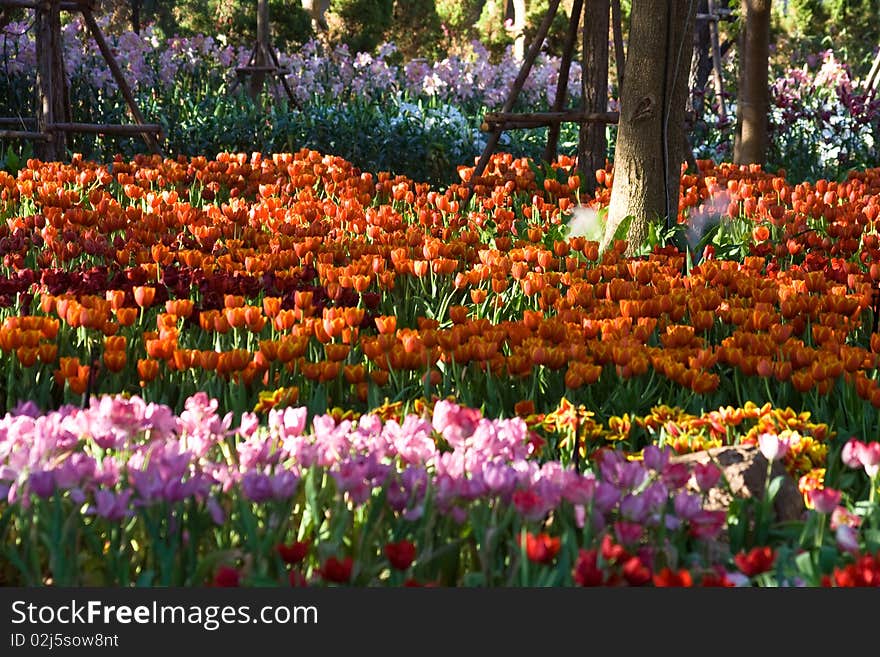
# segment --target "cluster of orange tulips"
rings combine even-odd
[[[340,158],[306,151],[268,156],[223,153],[214,160],[146,157],[104,165],[76,158],[68,166],[32,161],[16,177],[0,173],[0,191],[5,215],[3,263],[11,292],[4,295],[0,346],[29,377],[8,380],[7,405],[28,397],[27,380],[39,380],[47,404],[84,393],[91,374],[92,391],[113,392],[137,382],[145,395],[176,402],[211,380],[214,393],[244,386],[246,406],[253,407],[261,391],[296,385],[307,399],[324,398],[327,405],[410,398],[431,389],[437,394],[471,395],[508,413],[517,400],[531,398],[547,411],[563,393],[579,401],[618,400],[607,412],[645,411],[660,399],[695,409],[738,405],[769,392],[775,405],[803,405],[807,395],[827,395],[838,386],[874,407],[880,407],[880,389],[875,378],[880,339],[869,327],[880,270],[880,245],[876,230],[880,170],[855,173],[844,183],[789,184],[781,172],[701,162],[700,172],[681,176],[681,222],[726,200],[716,221],[746,226],[752,253],[740,261],[708,258],[687,270],[684,253],[668,245],[640,258],[625,257],[625,242],[600,254],[598,242],[567,234],[564,227],[580,186],[569,159],[561,157],[542,181],[525,160],[498,154],[480,179],[461,166],[462,184],[438,191],[400,176],[361,172]],[[627,381],[653,392],[637,409],[626,407],[641,396],[614,397]],[[607,198],[614,178],[611,170],[597,172],[600,189],[590,203],[599,207]],[[54,377],[34,377],[40,368],[52,369]],[[95,376],[101,367],[113,376]]]

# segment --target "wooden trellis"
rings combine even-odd
[[[31,129],[0,129],[0,138],[32,140],[37,143],[35,149],[40,158],[46,160],[61,160],[66,152],[66,133],[87,133],[142,137],[152,152],[162,154],[159,143],[162,133],[160,125],[146,122],[137,105],[131,90],[113,53],[94,16],[97,4],[96,0],[0,0],[0,9],[33,9],[37,64],[36,86],[37,90],[36,118],[0,117],[0,126],[18,126]],[[62,11],[80,13],[115,81],[135,122],[134,124],[98,124],[73,122],[64,68],[60,15]]]
[[[255,101],[259,96],[267,76],[277,76],[280,80],[291,103],[295,103],[295,98],[286,78],[290,71],[281,66],[270,37],[270,25],[268,0],[257,0],[256,42],[246,66],[236,68],[237,77],[231,88],[231,92],[235,90],[245,77],[250,77],[249,94]]]
[[[505,130],[549,126],[547,150],[548,160],[555,158],[560,123],[567,121],[587,121],[584,110],[563,110],[568,88],[568,79],[580,18],[585,0],[574,0],[561,60],[553,111],[541,113],[515,113],[511,111],[526,81],[557,12],[561,0],[551,0],[547,11],[529,48],[524,57],[520,70],[512,85],[507,98],[500,112],[490,112],[485,114],[482,129],[490,133],[487,142],[470,180],[472,186],[485,170],[490,158],[497,148],[501,135]]]
[[[535,61],[560,4],[559,0],[551,0],[547,12],[523,60],[522,65],[501,111],[485,113],[482,131],[491,133],[471,178],[471,188],[476,178],[482,175],[498,145],[502,133],[507,130],[548,127],[548,137],[544,157],[545,161],[553,161],[557,155],[561,123],[580,123],[580,135],[578,153],[578,166],[581,170],[587,159],[584,132],[591,123],[616,124],[619,119],[619,112],[589,110],[584,104],[578,109],[564,109],[568,88],[569,73],[574,54],[582,15],[586,12],[585,0],[574,0],[563,47],[554,101],[550,111],[517,113],[511,111]],[[713,68],[713,82],[719,102],[719,117],[725,119],[726,113],[723,97],[723,80],[721,68],[721,51],[718,32],[718,21],[730,18],[730,12],[717,7],[717,0],[708,0],[708,14],[697,14],[696,19],[709,21]],[[622,34],[620,0],[610,0],[610,19],[614,48],[613,53],[616,66],[618,88],[622,88],[625,76],[625,58]],[[582,99],[586,103],[586,93]]]
[[[697,14],[696,19],[707,21],[709,29],[713,80],[715,94],[719,104],[719,120],[725,123],[727,118],[726,107],[723,96],[724,90],[721,62],[722,57],[718,25],[721,20],[732,20],[732,12],[728,9],[718,7],[718,0],[707,0],[708,14]]]

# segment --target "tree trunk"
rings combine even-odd
[[[36,84],[37,94],[37,132],[45,132],[48,125],[69,120],[67,84],[62,55],[60,9],[60,0],[53,0],[47,5],[37,5],[34,24],[37,59]],[[48,161],[57,161],[63,159],[66,154],[66,136],[62,131],[51,132],[49,141],[37,142],[35,149],[39,158]]]
[[[712,70],[712,63],[710,57],[710,24],[708,20],[698,20],[695,24],[693,39],[693,49],[691,69],[689,82],[690,108],[694,114],[694,123],[702,122],[705,104],[705,93]],[[697,7],[697,12],[704,15],[708,13],[708,0],[699,0]]]
[[[140,34],[141,22],[141,16],[142,0],[131,0],[131,17],[132,29],[135,34]]]
[[[611,0],[611,17],[612,29],[615,53],[615,60],[618,88],[618,99],[624,83],[625,73],[625,53],[622,29],[622,15],[620,0]]]
[[[584,58],[582,74],[583,107],[585,112],[606,112],[608,107],[609,31],[610,9],[610,0],[586,0],[584,12],[583,46]],[[606,123],[588,122],[582,124],[579,135],[578,168],[583,179],[583,188],[588,194],[594,195],[597,185],[595,171],[605,168],[607,157]]]
[[[737,102],[737,123],[734,147],[734,163],[739,164],[765,163],[768,142],[768,125],[769,97],[768,72],[770,19],[771,15],[771,0],[742,0],[744,23],[741,40],[739,95]]]
[[[695,9],[688,0],[633,0],[625,85],[623,89],[617,140],[614,157],[614,178],[606,228],[601,247],[608,247],[624,217],[633,216],[627,236],[629,254],[635,252],[645,240],[650,222],[664,216],[668,224],[677,220],[681,164],[684,160],[684,123]]]

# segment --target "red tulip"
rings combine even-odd
[[[214,585],[218,587],[238,587],[240,584],[240,574],[238,570],[229,566],[221,565],[216,572],[214,579]]]
[[[769,571],[772,567],[776,557],[775,551],[770,546],[756,547],[747,553],[741,552],[733,558],[738,568],[746,575],[750,577]]]
[[[340,561],[337,557],[331,556],[325,562],[319,572],[321,576],[325,581],[333,583],[342,584],[348,583],[351,577],[353,565],[353,561],[351,557],[347,557]]]
[[[561,545],[561,540],[557,537],[552,537],[544,533],[536,534],[528,533],[525,538],[525,544],[526,554],[529,560],[536,563],[549,564],[553,561],[560,549]]]
[[[276,549],[283,561],[287,564],[297,564],[301,562],[306,558],[311,544],[309,539],[304,541],[295,541],[289,545],[281,544],[276,545]]]
[[[410,567],[416,556],[416,546],[410,541],[406,540],[402,540],[395,543],[389,543],[385,545],[384,551],[387,558],[390,563],[395,569],[403,571]]]

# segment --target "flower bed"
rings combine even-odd
[[[227,560],[247,582],[280,581],[291,575],[273,546],[311,540],[305,579],[340,579],[351,557],[351,581],[402,583],[382,558],[386,544],[408,556],[416,545],[417,580],[449,584],[697,582],[737,570],[735,555],[769,548],[778,567],[760,583],[817,583],[852,565],[850,551],[877,552],[876,464],[870,434],[880,406],[877,366],[878,194],[878,170],[853,173],[843,182],[797,183],[754,167],[702,164],[700,174],[682,176],[680,222],[670,231],[655,230],[640,256],[627,259],[622,241],[601,253],[597,242],[568,228],[578,185],[566,157],[543,170],[508,155],[496,155],[483,178],[441,192],[401,176],[365,173],[340,158],[304,150],[266,157],[224,153],[214,159],[140,157],[104,165],[76,158],[69,166],[31,161],[15,176],[0,174],[2,274],[0,285],[0,410],[9,412],[0,444],[7,501],[0,509],[13,581],[78,582],[80,558],[98,581],[203,583]],[[663,479],[668,455],[740,443],[781,458],[813,510],[795,528],[773,527],[759,500],[717,513],[697,505],[703,498]],[[588,205],[601,213],[614,179],[611,169],[596,173],[602,187]],[[494,437],[486,453],[470,441],[479,425]],[[117,551],[113,567],[94,563],[108,542]],[[618,497],[594,506],[602,483],[617,487]],[[696,544],[723,532],[728,542],[708,550]],[[452,430],[437,418],[438,407],[452,413]],[[745,514],[758,512],[759,526],[749,531]],[[823,519],[839,507],[830,537]],[[456,564],[440,567],[443,544]],[[469,182],[473,169],[459,167],[462,183]]]
[[[702,508],[709,491],[718,484],[722,471],[712,463],[692,467],[670,460],[671,448],[648,445],[635,461],[610,448],[594,457],[595,474],[540,459],[542,440],[520,419],[487,419],[477,410],[441,400],[419,415],[383,419],[377,413],[339,420],[329,415],[315,417],[311,432],[306,432],[307,408],[295,407],[271,411],[265,427],[250,413],[237,428],[217,413],[217,402],[200,393],[187,400],[183,414],[140,399],[105,396],[85,409],[70,407],[42,415],[29,405],[0,421],[0,471],[2,475],[5,578],[29,585],[163,585],[242,584],[477,585],[680,585],[792,584],[819,577],[812,563],[799,557],[791,546],[744,549],[718,540],[729,519],[725,510]],[[860,518],[840,505],[842,493],[826,489],[807,494],[820,516],[832,513],[839,547],[858,552]],[[876,481],[880,443],[847,445],[846,463],[866,469]],[[761,434],[762,450],[772,459],[767,443],[780,450],[776,434]],[[861,569],[860,561],[834,571],[838,582],[854,577],[847,568]],[[753,532],[766,540],[766,528],[757,523]]]

